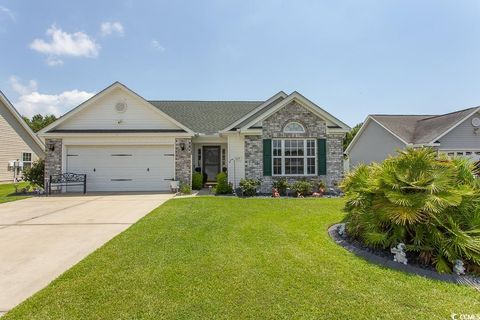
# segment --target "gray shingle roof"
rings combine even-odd
[[[192,130],[197,133],[215,133],[224,129],[249,113],[262,104],[264,101],[148,101],[153,105],[171,117]]]
[[[408,143],[415,144],[424,144],[432,142],[435,139],[451,128],[479,107],[475,107],[441,115],[372,115],[370,116]]]

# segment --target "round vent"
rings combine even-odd
[[[122,113],[125,112],[127,108],[127,104],[124,102],[119,102],[115,105],[115,109],[118,113]]]
[[[476,117],[474,118],[473,118],[471,122],[472,124],[472,126],[477,127],[479,127],[480,125],[480,118]]]

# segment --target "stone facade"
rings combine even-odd
[[[336,187],[343,177],[344,168],[343,163],[343,141],[345,134],[341,133],[342,134],[327,134],[327,143],[326,141],[327,149],[327,171],[326,182],[327,186],[332,187]]]
[[[179,181],[191,185],[192,167],[192,142],[190,138],[175,138],[175,178]],[[182,146],[185,148],[182,151]]]
[[[260,189],[261,192],[270,193],[274,181],[283,178],[279,176],[263,176],[263,144],[262,139],[289,138],[303,138],[326,139],[327,149],[327,175],[315,176],[291,176],[287,177],[288,182],[292,183],[301,179],[306,179],[313,182],[324,181],[328,187],[333,187],[343,178],[343,138],[344,134],[326,134],[327,129],[325,121],[296,102],[292,102],[269,117],[262,122],[262,135],[245,136],[245,177],[250,178],[261,179],[262,183]],[[292,121],[299,122],[305,129],[305,133],[284,133],[284,127]]]
[[[257,135],[249,135],[245,137],[245,178],[263,179],[263,149],[262,140],[261,136]]]
[[[45,179],[48,180],[50,175],[61,174],[62,172],[62,139],[48,139],[48,137],[45,141],[46,148],[45,153]]]

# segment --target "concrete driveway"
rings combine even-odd
[[[86,196],[64,196],[32,198],[14,202],[0,204],[0,316],[48,284],[62,273],[155,208],[173,196],[169,194],[126,194],[108,195],[101,194]]]

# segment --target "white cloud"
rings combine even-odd
[[[58,57],[63,56],[69,56],[95,58],[99,55],[100,45],[96,43],[94,39],[91,38],[86,34],[82,32],[68,33],[53,25],[45,33],[51,38],[49,42],[42,39],[36,39],[30,44],[30,48],[34,50],[47,55],[47,65],[60,65],[64,62]]]
[[[154,39],[152,40],[151,41],[151,45],[153,48],[162,52],[166,50],[165,49],[160,43],[160,42]]]
[[[12,20],[12,21],[16,21],[15,16],[11,10],[6,7],[2,6],[0,6],[0,15],[2,15],[6,16]]]
[[[14,104],[18,111],[24,116],[31,117],[36,114],[53,114],[58,117],[65,113],[67,111],[83,102],[93,96],[95,94],[89,92],[77,90],[77,89],[62,92],[58,94],[46,94],[38,92],[38,86],[36,81],[31,80],[24,86],[17,77],[11,75],[9,82],[13,90],[17,92],[19,96],[17,100]]]
[[[119,22],[105,22],[101,24],[101,32],[102,36],[107,36],[109,35],[116,34],[123,37],[124,31],[123,25]]]

